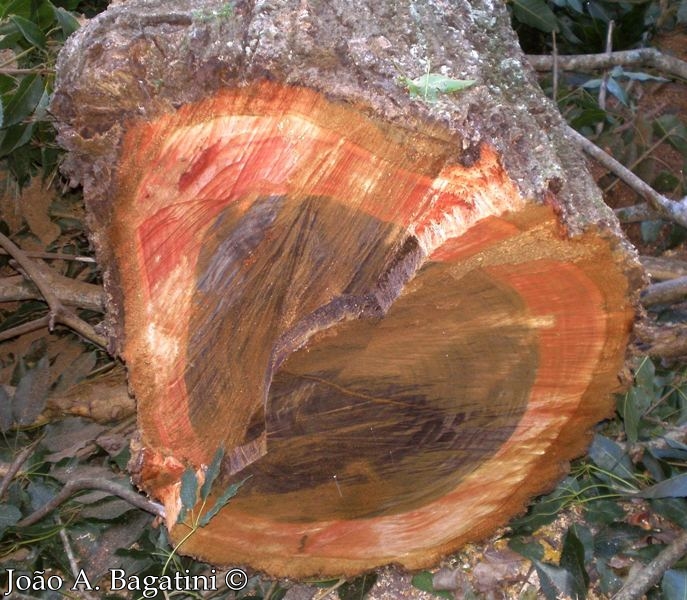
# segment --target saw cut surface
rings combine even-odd
[[[593,231],[573,239],[564,237],[553,209],[523,200],[492,149],[484,146],[469,168],[459,163],[458,141],[430,126],[420,134],[380,123],[304,89],[258,84],[226,92],[148,123],[133,123],[126,134],[109,236],[116,241],[118,277],[124,287],[125,341],[123,351],[138,402],[142,449],[139,477],[142,485],[165,504],[175,540],[187,532],[172,522],[179,509],[179,476],[188,464],[201,471],[220,446],[226,449],[219,488],[249,477],[231,503],[184,544],[184,551],[217,563],[250,565],[277,575],[350,574],[392,561],[416,568],[505,522],[560,475],[562,463],[583,450],[588,440],[580,433],[608,414],[632,316],[625,277],[610,245]]]

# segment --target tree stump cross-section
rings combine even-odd
[[[466,144],[469,118],[456,129],[430,115],[443,107],[413,103],[399,86],[383,89],[396,96],[410,120],[388,118],[370,102],[325,93],[310,81],[293,81],[272,64],[214,83],[194,96],[167,88],[136,109],[123,90],[133,89],[125,68],[113,68],[106,85],[88,57],[106,52],[129,67],[174,34],[188,40],[218,34],[204,19],[166,15],[158,32],[120,42],[115,51],[94,40],[99,27],[116,32],[152,2],[134,2],[111,10],[66,50],[53,109],[61,123],[61,140],[72,152],[67,168],[86,185],[94,241],[104,262],[111,312],[113,345],[125,360],[138,405],[140,437],[132,470],[140,486],[164,503],[173,540],[179,540],[189,531],[177,523],[181,474],[190,465],[201,477],[219,447],[226,451],[214,498],[231,483],[246,480],[229,504],[185,541],[180,550],[216,563],[250,565],[276,575],[352,574],[394,561],[411,568],[430,565],[445,553],[494,530],[557,480],[566,461],[584,451],[589,427],[612,411],[609,393],[616,388],[630,328],[637,267],[609,212],[575,190],[575,181],[521,182],[519,161],[538,160],[535,156],[507,159],[500,126]],[[70,107],[88,92],[91,75],[100,94],[87,98],[94,117],[87,126]],[[265,13],[242,14],[237,3],[235,29],[245,32]],[[457,106],[478,100],[470,90],[446,101]],[[105,173],[104,185],[97,190],[92,177]]]

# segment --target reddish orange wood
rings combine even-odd
[[[376,122],[307,90],[264,83],[226,92],[147,123],[133,123],[125,137],[110,235],[123,288],[126,339],[123,352],[138,401],[141,441],[136,468],[141,485],[165,504],[173,538],[178,541],[188,530],[174,525],[179,509],[179,477],[188,464],[202,472],[220,445],[226,449],[221,485],[251,477],[228,507],[186,541],[181,550],[214,562],[251,565],[277,575],[350,574],[392,561],[417,568],[504,523],[559,477],[564,461],[584,451],[588,438],[580,433],[611,412],[610,395],[623,360],[632,313],[622,259],[595,231],[567,240],[552,209],[522,199],[493,150],[484,146],[470,168],[457,163],[457,140],[430,126],[421,134]]]

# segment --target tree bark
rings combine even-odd
[[[189,531],[178,523],[181,474],[190,466],[202,478],[218,447],[226,451],[215,499],[225,486],[250,476],[234,500],[183,544],[180,550],[217,563],[248,564],[276,575],[353,574],[391,561],[418,568],[507,522],[534,495],[551,487],[569,460],[585,450],[591,425],[612,413],[611,395],[624,360],[642,270],[552,105],[542,94],[517,44],[505,6],[491,1],[261,0],[246,2],[132,0],[107,11],[71,37],[60,57],[53,107],[72,180],[83,184],[94,244],[104,269],[111,347],[125,359],[137,401],[140,435],[132,468],[140,485],[164,504],[172,538],[178,541]],[[455,95],[430,89],[440,76],[477,82]],[[419,93],[410,94],[406,83],[429,73],[438,76],[419,81]]]

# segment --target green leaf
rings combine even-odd
[[[626,92],[624,88],[619,84],[615,78],[611,77],[607,79],[607,86],[608,92],[617,98],[620,102],[626,106],[630,105],[629,104],[629,100]]]
[[[181,480],[180,498],[182,506],[177,520],[177,524],[183,522],[187,514],[195,505],[197,501],[197,478],[194,470],[189,467],[183,472]]]
[[[567,532],[564,539],[563,544],[560,561],[560,566],[567,570],[571,576],[571,587],[573,592],[572,596],[575,598],[585,599],[586,593],[589,582],[589,577],[585,568],[585,554],[584,547],[582,543],[571,528]]]
[[[553,12],[543,0],[513,0],[513,12],[516,19],[520,22],[545,32],[558,31],[558,22]]]
[[[617,489],[625,489],[629,492],[637,491],[633,487],[633,483],[635,479],[634,468],[630,459],[620,446],[608,438],[596,434],[589,451],[589,456],[594,463],[602,472],[598,474],[599,477]]]
[[[541,560],[544,555],[544,548],[536,541],[526,541],[520,537],[512,537],[508,542],[508,546],[514,551],[526,558],[532,561],[535,560]]]
[[[0,503],[0,536],[1,538],[7,528],[14,525],[22,518],[22,514],[16,506],[6,503]]]
[[[42,97],[45,87],[43,79],[40,75],[32,74],[23,78],[15,92],[7,95],[10,97],[6,100],[4,115],[4,126],[5,128],[19,123],[31,114],[35,109]]]
[[[41,49],[45,49],[46,45],[46,40],[45,36],[38,26],[33,22],[27,19],[17,15],[13,15],[9,17],[19,30],[24,38],[32,45]]]
[[[209,495],[213,484],[219,473],[221,465],[221,462],[224,456],[224,448],[218,448],[212,462],[208,467],[205,474],[205,479],[200,491],[201,500],[205,501]]]
[[[78,21],[71,13],[60,7],[53,7],[54,15],[61,28],[65,38],[67,37],[77,30],[80,26]]]
[[[1,97],[0,98],[0,130],[4,125],[4,104]]]
[[[671,569],[666,571],[662,579],[661,587],[664,600],[687,600],[687,570],[681,569]]]
[[[686,158],[687,156],[687,128],[677,115],[672,115],[668,114],[657,118],[653,123],[656,134],[662,136],[667,135],[667,141]]]
[[[650,500],[652,510],[672,521],[684,529],[687,529],[687,501],[683,498],[655,498]]]
[[[687,473],[683,473],[660,482],[637,493],[636,496],[644,498],[666,498],[687,497]]]
[[[558,600],[561,596],[575,598],[574,591],[574,583],[573,578],[570,572],[564,568],[538,561],[533,561],[536,570],[540,581],[542,591],[548,600]]]
[[[636,386],[646,391],[647,393],[652,394],[654,390],[654,384],[656,375],[654,363],[649,357],[645,357],[640,364],[639,368],[636,371],[634,377]]]
[[[371,573],[359,577],[345,583],[339,587],[337,591],[340,600],[363,600],[375,583],[377,579],[377,574]]]
[[[411,584],[418,589],[438,597],[448,600],[454,600],[454,595],[447,591],[439,590],[435,590],[433,586],[433,576],[431,572],[427,571],[424,571],[417,574],[412,577]]]
[[[236,495],[239,489],[245,482],[249,478],[246,478],[240,482],[230,485],[225,491],[217,500],[213,506],[203,515],[199,521],[199,526],[202,527],[206,526],[215,515],[227,504],[230,499]]]
[[[6,3],[0,3],[0,18],[4,18],[8,15],[18,14],[28,18],[31,13],[31,3],[26,0],[11,0]]]

